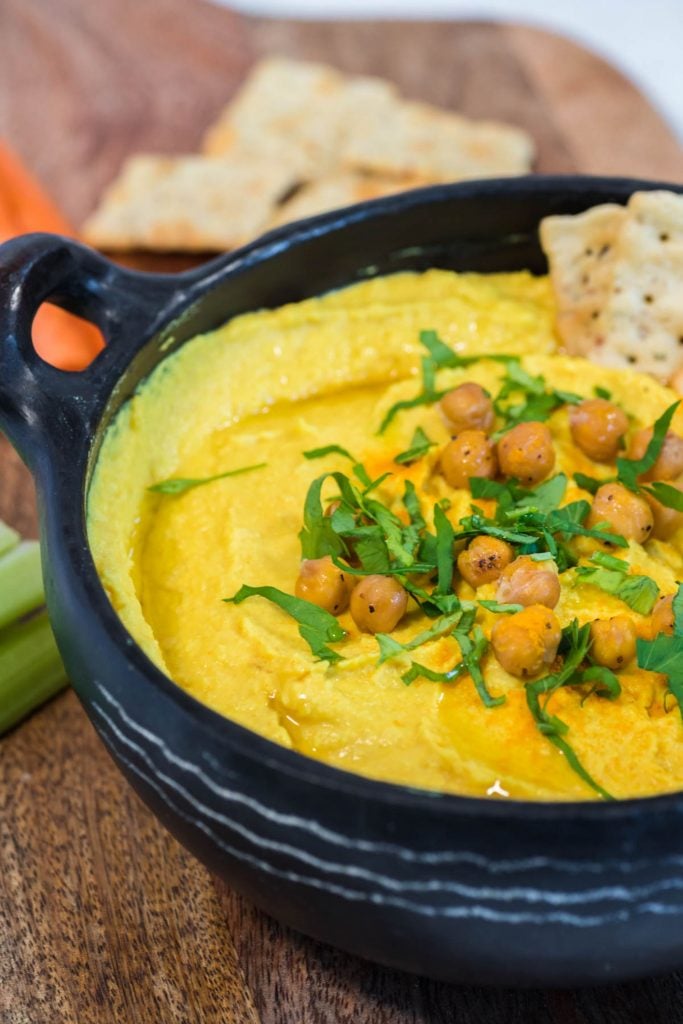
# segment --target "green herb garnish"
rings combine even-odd
[[[606,699],[613,700],[617,698],[621,692],[621,686],[617,677],[610,669],[604,666],[596,665],[592,665],[581,673],[580,683],[593,683],[589,696],[595,693]]]
[[[544,421],[557,409],[566,404],[576,404],[584,400],[580,395],[548,387],[543,376],[532,376],[519,363],[509,362],[500,390],[494,401],[494,409],[504,422],[493,436],[495,440],[519,423],[533,421]],[[511,395],[518,395],[522,399],[514,402],[509,401]]]
[[[202,478],[170,478],[148,487],[150,492],[168,495],[178,495],[198,487],[220,480],[241,475],[266,467],[266,462],[243,467]]]
[[[412,663],[410,669],[401,676],[402,680],[407,686],[421,676],[433,682],[452,682],[465,672],[469,673],[479,696],[485,706],[489,708],[498,706],[505,702],[505,696],[493,697],[487,689],[481,668],[481,662],[489,647],[489,642],[479,627],[475,626],[471,638],[468,630],[454,630],[452,634],[461,647],[461,660],[452,668],[444,672],[437,672],[415,662]]]
[[[242,585],[234,596],[223,600],[227,603],[239,604],[250,597],[257,596],[265,598],[278,606],[298,622],[300,635],[306,642],[317,660],[325,660],[331,664],[343,660],[341,655],[327,647],[326,644],[342,641],[346,635],[335,616],[314,604],[270,586],[257,587]]]
[[[355,464],[359,461],[343,446],[336,444],[329,445],[304,451],[302,454],[308,460],[315,460],[333,454],[338,454],[348,459]]]
[[[593,390],[595,397],[601,398],[609,401],[612,397],[612,392],[606,388],[596,385]]]
[[[427,349],[436,369],[447,368],[465,368],[483,360],[488,360],[502,363],[507,366],[514,363],[519,363],[519,357],[505,354],[482,354],[463,356],[459,354],[443,342],[439,337],[437,332],[433,330],[422,330],[419,335],[420,341]]]
[[[594,495],[596,494],[598,489],[604,484],[613,480],[601,480],[579,472],[574,474],[574,479],[577,485],[583,489]]]
[[[440,594],[449,594],[452,590],[454,566],[454,542],[455,532],[452,525],[438,504],[434,508],[434,522],[436,533],[436,564],[438,573],[436,592]]]
[[[639,459],[629,459],[621,457],[617,459],[617,477],[619,482],[632,491],[637,493],[640,486],[637,478],[649,471],[655,464],[661,452],[670,424],[677,409],[680,404],[680,400],[674,403],[655,421],[652,437],[643,456]]]
[[[450,614],[439,617],[428,629],[418,634],[404,645],[388,634],[377,633],[375,637],[380,649],[379,665],[386,661],[403,653],[410,652],[431,641],[442,637],[455,628],[462,618],[463,614],[462,609],[458,609]]]
[[[629,566],[625,561],[597,552],[590,560],[595,564],[576,567],[576,571],[580,582],[589,583],[618,598],[639,614],[647,615],[651,612],[659,594],[659,589],[655,581],[648,576],[629,573]]]
[[[526,685],[527,704],[539,731],[563,753],[572,769],[596,792],[604,799],[609,800],[615,799],[590,774],[584,767],[570,744],[565,737],[568,731],[568,725],[557,716],[549,714],[546,709],[547,702],[552,694],[561,687],[580,683],[584,675],[578,672],[581,664],[585,659],[591,644],[590,633],[590,623],[580,627],[577,620],[573,620],[571,624],[563,630],[560,652],[564,655],[564,664],[560,672],[549,675]],[[541,698],[545,694],[547,700],[541,705]]]
[[[424,456],[437,443],[430,440],[422,428],[418,426],[415,431],[409,447],[407,450],[395,456],[393,462],[403,465],[409,464]]]
[[[372,488],[378,485],[372,481],[363,464],[358,460],[345,448],[336,444],[332,444],[318,448],[309,450],[303,452],[303,456],[308,460],[318,459],[333,454],[338,454],[348,459],[353,463],[352,470],[362,485],[367,488]]]
[[[481,662],[489,647],[489,643],[479,626],[474,626],[471,637],[468,631],[455,629],[453,635],[459,644],[464,663],[473,681],[476,690],[483,704],[488,708],[499,706],[506,701],[504,694],[494,698],[487,689],[481,668]]]
[[[416,662],[412,662],[411,666],[401,677],[403,683],[407,686],[417,679],[422,677],[434,682],[446,683],[452,682],[467,671],[466,663],[462,660],[449,670],[444,672],[435,671],[429,668]]]
[[[514,614],[523,610],[524,606],[520,604],[512,603],[500,603],[495,600],[487,600],[479,599],[478,602],[481,606],[490,611],[495,613],[506,614]]]
[[[558,567],[562,572],[576,561],[565,541],[575,536],[587,536],[618,547],[628,547],[628,542],[622,537],[598,526],[591,529],[583,524],[591,508],[587,501],[574,501],[560,508],[559,503],[564,495],[567,481],[564,474],[558,474],[532,490],[522,488],[513,480],[504,484],[493,481],[471,478],[470,483],[473,497],[495,498],[498,503],[495,518],[487,518],[474,506],[472,515],[459,520],[463,531],[456,533],[455,540],[466,539],[483,533],[499,538],[519,547],[520,553],[534,555],[547,552],[558,561]]]
[[[380,425],[378,433],[382,434],[400,411],[423,405],[433,404],[440,400],[448,391],[436,389],[436,372],[444,368],[463,368],[484,360],[500,362],[508,366],[519,361],[518,357],[499,354],[488,354],[461,356],[442,341],[435,330],[422,330],[419,335],[420,341],[430,354],[421,358],[422,382],[422,389],[414,398],[402,400],[390,407]]]
[[[643,487],[642,489],[648,493],[663,505],[679,512],[683,512],[683,492],[677,488],[668,483],[659,481]]]
[[[423,405],[433,405],[442,398],[446,391],[436,389],[436,371],[437,367],[432,357],[423,357],[421,361],[422,373],[422,389],[414,398],[401,400],[392,405],[383,418],[377,433],[382,434],[400,411]]]
[[[679,584],[677,592],[673,600],[674,630],[672,637],[662,633],[652,640],[638,638],[636,643],[637,663],[640,668],[664,674],[668,677],[669,688],[676,700],[683,718],[683,584]]]

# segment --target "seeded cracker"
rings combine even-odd
[[[297,180],[296,172],[288,167],[285,160],[273,161],[266,158],[234,158],[229,161],[201,156],[162,157],[154,156],[136,156],[126,162],[117,180],[110,186],[100,206],[81,229],[84,239],[92,245],[109,250],[126,250],[137,247],[153,250],[211,251],[237,247],[262,231],[270,218],[278,200],[289,191]]]
[[[606,204],[576,216],[550,217],[541,222],[540,235],[548,260],[558,308],[558,330],[569,352],[586,356],[603,365],[638,369],[662,380],[671,380],[679,390],[683,382],[683,196],[664,191],[634,193],[625,208]]]
[[[627,216],[625,208],[614,204],[603,204],[576,216],[555,216],[544,218],[540,226],[541,243],[548,259],[550,274],[558,307],[557,328],[564,345],[571,354],[587,356],[600,344],[602,327],[600,317],[612,287],[615,242],[620,228]]]
[[[683,196],[663,191],[635,193],[628,203],[627,214],[615,243],[612,287],[599,320],[601,335],[593,356],[597,362],[610,366],[627,366],[669,380],[683,365]]]
[[[422,104],[410,102],[397,102],[375,119],[365,118],[350,126],[341,153],[341,162],[352,169],[385,175],[407,176],[414,175],[439,181],[523,173],[530,170],[533,157],[533,146],[527,133],[510,126],[486,121],[475,122]]]

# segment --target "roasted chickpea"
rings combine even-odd
[[[643,496],[647,502],[652,512],[654,524],[652,534],[656,539],[667,540],[683,525],[683,513],[662,504],[651,495],[644,492]],[[667,481],[670,486],[674,486],[678,491],[683,491],[683,485]]]
[[[497,589],[497,598],[500,603],[521,604],[525,606],[540,605],[550,608],[556,607],[560,597],[560,585],[557,568],[552,560],[537,561],[528,556],[519,556],[506,567],[499,578]]]
[[[661,451],[653,467],[641,476],[642,481],[663,480],[667,481],[673,479],[683,473],[683,437],[672,431],[667,431]],[[628,457],[632,459],[638,459],[642,458],[653,435],[653,428],[644,428],[634,433],[629,446]]]
[[[493,627],[491,639],[494,654],[504,669],[509,673],[520,678],[532,677],[551,664],[555,660],[562,635],[559,621],[553,612],[543,605],[532,605],[522,611],[509,616],[501,616]]]
[[[499,539],[484,535],[474,538],[466,550],[462,551],[458,556],[457,563],[458,570],[465,581],[475,588],[496,581],[503,571],[513,559],[513,549],[509,544]]]
[[[637,636],[635,627],[631,619],[622,615],[618,615],[606,620],[596,620],[591,623],[590,631],[592,642],[590,652],[592,657],[598,664],[614,670],[622,668],[635,657]]]
[[[555,452],[550,431],[546,425],[539,422],[532,421],[519,424],[506,433],[498,443],[497,450],[500,469],[506,476],[516,478],[526,485],[534,485],[549,475],[555,465]]]
[[[570,408],[569,417],[570,431],[574,444],[591,459],[600,462],[610,462],[615,460],[619,449],[620,442],[628,430],[628,418],[623,410],[613,403],[604,399],[597,398],[584,401]]]
[[[295,593],[297,597],[304,599],[333,614],[338,615],[345,611],[349,603],[351,579],[343,570],[334,565],[332,558],[328,555],[318,559],[309,559],[302,561],[299,574],[295,586]]]
[[[408,593],[394,577],[379,575],[372,575],[361,579],[352,591],[350,605],[351,614],[357,626],[364,631],[374,633],[389,633],[395,628],[405,613],[408,599]]]
[[[674,629],[673,595],[667,595],[660,597],[653,609],[650,619],[650,634],[652,639],[661,633],[672,636]]]
[[[491,399],[487,393],[480,385],[473,382],[463,384],[448,392],[443,396],[440,403],[442,411],[452,431],[456,435],[466,430],[480,430],[489,434],[494,424],[494,411]]]
[[[642,543],[648,540],[652,532],[654,521],[652,511],[645,500],[618,483],[608,483],[599,487],[594,497],[591,509],[587,519],[587,524],[591,529],[601,523],[608,523],[614,532],[627,539],[632,539]]]
[[[442,473],[448,483],[455,488],[466,488],[471,477],[495,478],[498,468],[495,447],[482,430],[465,430],[447,444],[441,454],[440,463]]]

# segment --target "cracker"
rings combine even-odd
[[[277,203],[293,186],[297,179],[295,171],[282,160],[276,162],[263,158],[227,160],[200,156],[161,157],[157,156],[138,156],[127,160],[119,177],[108,189],[100,205],[85,223],[82,232],[86,241],[97,247],[112,250],[139,248],[163,251],[219,251],[241,245],[263,229],[272,215]]]
[[[290,199],[279,208],[269,226],[274,227],[296,220],[316,215],[331,210],[392,194],[430,183],[414,178],[404,179],[362,175],[354,172],[343,172],[336,174],[332,174],[305,185]]]
[[[604,365],[628,367],[649,373],[661,379],[670,379],[683,365],[683,196],[663,191],[634,193],[628,204],[627,213],[615,243],[612,286],[598,321],[599,335],[591,357]]]
[[[207,132],[203,141],[203,151],[207,154],[229,156],[236,152],[268,156],[277,160],[284,152],[289,162],[296,163],[301,178],[317,177],[336,162],[341,139],[350,121],[370,115],[378,118],[397,93],[394,86],[379,79],[361,76],[348,77],[325,65],[294,61],[282,58],[269,58],[260,62],[252,72],[236,99],[224,109],[218,120]]]
[[[601,335],[600,317],[611,290],[614,264],[614,248],[620,228],[628,215],[622,206],[614,204],[603,204],[578,215],[553,216],[544,218],[540,225],[540,236],[543,249],[548,259],[550,275],[558,307],[557,325],[560,336],[568,352],[577,355],[587,355],[595,348]]]
[[[440,181],[524,173],[530,169],[533,158],[533,143],[526,133],[514,127],[490,121],[477,122],[418,103],[397,101],[385,107],[378,116],[364,116],[349,126],[341,150],[341,160],[349,168],[382,175],[408,176],[413,175]]]

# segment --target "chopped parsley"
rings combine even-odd
[[[591,558],[592,564],[577,567],[576,571],[579,582],[591,584],[618,598],[639,614],[649,615],[659,595],[659,589],[655,581],[648,576],[629,573],[629,564],[623,560],[597,551]]]
[[[617,677],[612,670],[604,666],[594,664],[582,672],[580,679],[581,683],[593,683],[592,687],[582,702],[582,705],[588,697],[594,694],[613,700],[617,698],[621,692],[621,686]]]
[[[436,446],[436,442],[430,440],[422,428],[418,426],[415,431],[412,439],[409,448],[394,457],[394,462],[401,465],[406,465],[411,463],[424,456],[431,448]]]
[[[527,704],[539,731],[563,753],[570,766],[579,777],[605,800],[615,799],[590,774],[582,764],[566,737],[569,730],[567,724],[558,717],[547,712],[547,703],[553,693],[563,686],[580,684],[585,681],[585,672],[580,672],[580,667],[586,658],[591,644],[589,623],[580,627],[576,619],[562,631],[562,639],[559,650],[565,659],[561,670],[526,685]],[[612,699],[618,694],[604,684],[600,692]],[[594,670],[587,669],[588,674]],[[540,703],[545,695],[545,701]]]
[[[423,405],[431,405],[437,402],[446,394],[446,390],[436,390],[436,364],[431,357],[423,357],[421,361],[422,373],[422,389],[414,398],[401,400],[390,407],[383,418],[377,433],[382,434],[400,411]]]
[[[302,453],[307,460],[312,460],[324,457],[333,454],[338,454],[348,459],[353,463],[352,470],[362,485],[368,489],[378,484],[372,482],[370,477],[362,463],[356,459],[345,447],[335,444],[309,450]]]
[[[595,478],[580,472],[576,472],[574,475],[574,480],[579,487],[594,495],[596,494],[598,489],[604,484],[610,482],[614,482],[614,478],[603,479],[603,480]]]
[[[683,718],[683,584],[679,584],[677,592],[673,600],[674,628],[672,636],[661,633],[652,640],[638,638],[636,644],[638,667],[667,675],[669,688],[676,700]]]
[[[452,630],[451,634],[460,646],[461,658],[452,668],[443,672],[436,671],[415,662],[401,677],[405,685],[409,685],[420,677],[436,682],[453,682],[461,675],[468,673],[483,704],[489,708],[498,706],[505,702],[505,696],[492,697],[486,686],[481,667],[481,663],[489,647],[489,642],[478,625],[473,628],[469,622],[466,628]]]
[[[260,463],[231,470],[203,478],[170,478],[157,483],[147,488],[150,492],[168,495],[178,495],[201,486],[220,480],[245,474],[265,467],[267,463]]]
[[[445,368],[463,368],[484,360],[499,362],[508,365],[519,362],[519,358],[515,356],[492,354],[461,356],[442,341],[435,330],[421,330],[420,341],[429,354],[421,358],[422,389],[414,398],[401,400],[392,405],[385,413],[377,433],[382,434],[400,411],[424,405],[431,405],[440,400],[448,391],[436,389],[436,375],[438,370]]]
[[[617,459],[617,478],[620,483],[632,491],[637,493],[639,489],[638,478],[652,469],[660,455],[670,424],[677,409],[680,404],[680,400],[672,404],[655,422],[652,436],[644,454],[640,459],[629,459],[621,457]]]
[[[519,363],[510,361],[507,365],[501,388],[494,400],[494,408],[498,416],[503,419],[503,424],[492,437],[498,439],[511,428],[522,422],[537,421],[544,421],[557,409],[566,404],[577,404],[584,400],[581,396],[549,387],[542,376],[532,376]],[[516,396],[514,401],[508,401],[512,395]]]
[[[434,507],[434,524],[436,532],[436,557],[437,579],[436,592],[441,595],[452,593],[454,565],[454,542],[455,532],[450,522],[441,508],[437,503]]]
[[[492,612],[500,614],[514,614],[524,609],[524,605],[513,603],[500,603],[495,600],[485,600],[479,599],[478,601],[479,605]]]
[[[223,599],[227,603],[239,604],[250,597],[259,596],[265,598],[275,604],[292,617],[299,624],[299,633],[309,646],[315,658],[333,663],[343,660],[341,655],[329,648],[327,644],[343,640],[346,635],[335,616],[314,604],[298,597],[286,593],[272,586],[252,586],[244,585],[230,598]]]
[[[401,654],[412,651],[426,643],[440,638],[453,630],[463,617],[463,610],[459,608],[450,614],[439,617],[429,628],[418,634],[409,642],[402,644],[390,635],[379,633],[375,635],[380,651],[380,657],[378,663],[380,665],[386,661]]]
[[[324,484],[330,474],[324,474],[314,480],[310,486],[305,499],[303,517],[303,525],[299,535],[301,547],[302,559],[316,559],[328,555],[339,555],[348,553],[347,548],[338,531],[334,528],[333,518],[325,514],[322,506],[321,493]]]
[[[663,505],[676,511],[683,512],[683,492],[669,483],[657,481],[641,488]]]
[[[623,537],[599,526],[591,529],[583,524],[591,508],[587,501],[577,501],[558,507],[565,493],[567,480],[564,474],[558,474],[531,490],[522,488],[514,481],[503,483],[473,477],[469,482],[474,498],[495,498],[498,503],[494,518],[485,517],[475,505],[471,515],[460,520],[462,531],[456,534],[456,541],[486,533],[519,547],[519,554],[539,555],[547,553],[556,560],[561,572],[577,562],[566,542],[574,536],[585,536],[619,547],[627,547],[628,543]]]

